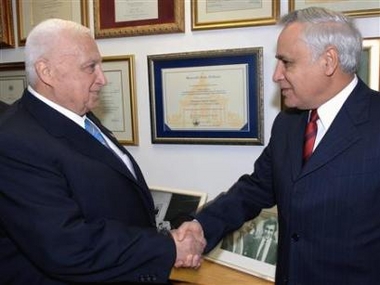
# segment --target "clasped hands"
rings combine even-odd
[[[171,230],[171,234],[175,242],[177,255],[176,257],[176,261],[174,265],[176,268],[181,267],[190,267],[196,269],[201,265],[202,259],[202,254],[206,245],[206,241],[204,237],[202,226],[196,221],[189,222],[185,222],[177,229]]]

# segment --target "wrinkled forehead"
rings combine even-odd
[[[68,33],[68,34],[61,36],[52,50],[51,56],[59,59],[65,59],[74,58],[78,61],[83,62],[90,60],[99,60],[100,56],[97,45],[94,40],[90,35],[84,34],[76,34]]]

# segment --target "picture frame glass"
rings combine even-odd
[[[363,51],[361,57],[360,64],[357,73],[358,75],[371,89],[379,91],[380,89],[380,38],[364,38],[363,41]]]
[[[192,15],[192,30],[198,30],[224,28],[234,28],[239,27],[275,24],[279,15],[280,5],[280,1],[278,0],[265,1],[259,0],[242,0],[238,1],[222,0],[215,1],[196,0],[191,1]]]
[[[313,6],[318,7],[322,7],[333,10],[339,11],[349,16],[358,17],[366,17],[380,15],[380,1],[368,1],[346,0],[326,0],[322,1],[318,0],[289,0],[289,11],[292,11],[302,9]]]
[[[202,192],[174,189],[162,187],[150,187],[151,193],[154,201],[156,216],[156,223],[159,230],[169,230],[178,228],[184,221],[191,219],[192,215],[195,214],[198,209],[205,204],[207,197],[207,193]]]
[[[94,26],[95,38],[102,38],[121,37],[168,33],[179,33],[185,31],[184,16],[184,0],[168,0],[162,1],[158,0],[142,1],[135,0],[131,1],[101,0],[94,0]]]
[[[96,116],[101,120],[102,124],[110,130],[116,137],[121,144],[128,145],[138,145],[137,107],[136,106],[135,82],[134,59],[134,55],[125,55],[127,56],[104,57],[102,63],[102,68],[108,83],[102,88],[100,95],[100,103],[93,111]]]
[[[152,134],[152,143],[188,143],[211,144],[263,144],[263,131],[262,54],[262,47],[253,48],[169,54],[148,56]]]
[[[278,221],[276,208],[262,211],[259,216],[249,221],[245,222],[241,228],[225,236],[221,242],[205,257],[212,261],[267,280],[274,281],[275,275],[277,255],[278,233]]]
[[[24,91],[28,84],[27,80],[24,66],[24,62],[17,62],[13,63],[6,63],[0,64],[0,100],[8,104],[12,104],[21,97]]]
[[[19,46],[25,45],[26,38],[30,31],[39,23],[44,20],[51,18],[58,18],[73,21],[89,27],[88,19],[87,0],[57,0],[53,1],[49,0],[30,0],[26,1],[22,0],[16,0],[18,35],[18,42]]]

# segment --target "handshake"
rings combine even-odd
[[[175,242],[177,255],[176,257],[176,261],[174,265],[176,268],[181,267],[190,267],[196,269],[201,265],[202,259],[202,254],[206,245],[206,241],[204,237],[202,226],[197,221],[193,221],[189,222],[184,222],[179,228],[170,231],[173,238]]]

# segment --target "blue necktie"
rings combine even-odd
[[[105,146],[108,148],[110,148],[109,147],[106,141],[99,130],[94,123],[93,123],[88,119],[86,117],[85,122],[85,127],[86,131],[90,133],[93,136],[100,142]]]
[[[125,155],[125,160],[121,159],[112,149],[108,144],[101,133],[97,126],[90,120],[87,117],[85,120],[85,128],[87,132],[88,132],[100,142],[110,150],[111,150],[118,159],[124,164],[125,164],[135,178],[137,177],[134,170],[133,165],[129,158]]]

